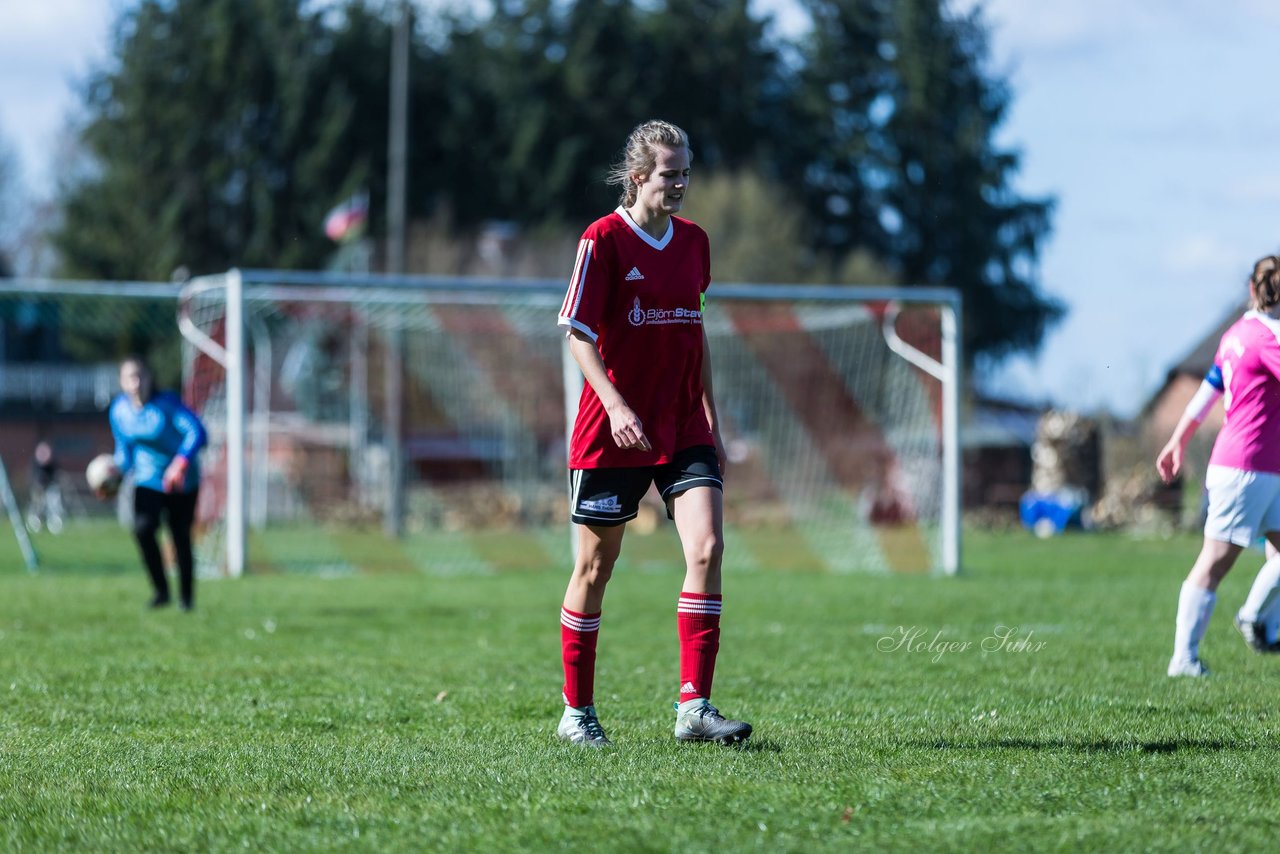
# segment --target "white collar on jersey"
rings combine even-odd
[[[620,205],[616,211],[630,227],[636,235],[653,248],[661,251],[671,241],[674,231],[674,220],[669,218],[668,228],[661,239],[655,239],[636,223],[627,210]]]
[[[1243,317],[1248,318],[1256,319],[1269,329],[1280,343],[1280,320],[1266,313],[1253,310],[1248,310]]]

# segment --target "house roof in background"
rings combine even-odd
[[[1181,376],[1190,376],[1196,379],[1203,378],[1212,364],[1219,344],[1223,335],[1230,326],[1237,321],[1248,308],[1248,302],[1241,302],[1228,311],[1218,323],[1204,335],[1185,356],[1169,368],[1162,384],[1141,407],[1140,416],[1150,413],[1156,403],[1164,394],[1174,380]]]
[[[1231,309],[1217,325],[1211,330],[1178,362],[1170,369],[1167,375],[1165,385],[1177,375],[1190,374],[1202,378],[1212,364],[1222,336],[1231,325],[1237,321],[1248,308],[1247,302],[1242,302]]]
[[[1033,444],[1040,418],[1050,407],[1046,404],[1038,404],[979,395],[974,398],[971,409],[963,430],[961,443],[963,448],[1020,446],[1029,447]]]

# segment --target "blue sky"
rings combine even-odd
[[[999,374],[999,387],[1085,409],[1106,408],[1123,415],[1133,414],[1160,385],[1168,369],[1245,296],[1245,281],[1255,259],[1280,249],[1280,59],[1274,40],[1280,28],[1280,5],[1266,0],[1164,0],[1152,2],[993,0],[986,7],[995,28],[993,46],[998,66],[1007,69],[1017,97],[1001,141],[1023,150],[1023,171],[1016,184],[1026,194],[1051,193],[1059,198],[1054,231],[1041,260],[1043,287],[1069,304],[1070,316],[1048,337],[1038,359],[1016,359]]]
[[[1159,386],[1166,372],[1244,295],[1244,281],[1255,258],[1280,249],[1280,51],[1280,4],[1267,0],[1133,0],[989,0],[983,5],[993,29],[993,63],[1012,83],[1015,99],[999,143],[1022,151],[1024,166],[1014,185],[1025,195],[1056,195],[1059,204],[1039,268],[1044,289],[1067,304],[1071,313],[1047,338],[1038,357],[1013,359],[982,383],[989,392],[1092,411],[1100,408],[1131,416]],[[16,152],[32,197],[48,197],[52,182],[51,151],[76,100],[72,84],[106,56],[110,24],[127,0],[0,0],[0,139]],[[804,27],[790,0],[757,0],[758,6],[778,11],[784,30],[795,33]]]

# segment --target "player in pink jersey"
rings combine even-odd
[[[650,121],[635,127],[608,181],[623,188],[618,209],[588,226],[582,237],[558,323],[567,329],[570,350],[586,378],[569,447],[571,519],[577,526],[577,556],[561,610],[565,709],[556,733],[565,741],[597,747],[610,744],[597,716],[593,700],[596,648],[605,589],[621,549],[626,522],[637,516],[639,503],[652,484],[656,485],[678,530],[687,568],[677,607],[681,683],[674,736],[681,741],[741,742],[751,735],[750,724],[724,718],[709,701],[719,642],[723,540],[722,472],[726,463],[714,401],[708,345],[701,321],[705,293],[710,283],[710,245],[703,229],[679,215],[689,183],[691,156],[686,132],[668,122]]]
[[[1216,589],[1242,551],[1262,533],[1273,547],[1280,548],[1280,257],[1268,256],[1257,261],[1249,281],[1251,309],[1223,335],[1211,372],[1189,405],[1156,462],[1161,477],[1168,483],[1180,472],[1186,445],[1220,393],[1223,397],[1225,418],[1212,452],[1206,478],[1209,506],[1203,547],[1181,589],[1176,620],[1174,652],[1167,670],[1170,676],[1201,676],[1209,672],[1199,658],[1199,648],[1216,601]],[[1270,557],[1235,622],[1255,650],[1260,647],[1255,625],[1246,625],[1248,614],[1259,614],[1280,570],[1280,558]]]
[[[1263,534],[1259,534],[1251,544],[1251,548],[1261,551],[1265,554],[1265,561],[1256,576],[1245,602],[1234,617],[1234,623],[1246,644],[1257,653],[1280,654],[1280,560],[1273,560],[1280,552]],[[1213,364],[1204,378],[1199,392],[1200,400],[1190,408],[1198,424],[1202,423],[1211,408],[1222,395],[1224,388],[1221,366]],[[1207,488],[1203,499],[1207,505]]]

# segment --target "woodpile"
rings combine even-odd
[[[1064,490],[1083,490],[1090,501],[1099,494],[1101,482],[1101,461],[1098,423],[1093,419],[1070,411],[1050,410],[1040,417],[1032,450],[1032,491],[1045,494],[1058,493]]]
[[[1103,528],[1126,528],[1153,531],[1165,531],[1172,528],[1180,495],[1178,489],[1166,487],[1158,478],[1153,463],[1143,463],[1110,477],[1103,495],[1096,502],[1092,511],[1094,523]]]

